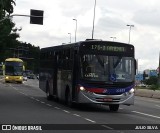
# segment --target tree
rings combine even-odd
[[[152,84],[156,85],[157,83],[158,77],[154,76],[151,76],[149,79],[145,80],[145,83],[148,85],[154,85]]]
[[[10,14],[13,13],[13,5],[15,5],[15,0],[0,0],[0,6],[2,9]]]
[[[3,21],[0,21],[0,62],[4,62],[5,59],[11,57],[16,57],[20,58],[19,53],[19,46],[21,46],[23,45],[29,48],[28,52],[23,51],[22,54],[22,59],[25,61],[27,69],[30,69],[36,72],[38,72],[39,62],[39,58],[40,48],[35,46],[31,44],[21,42],[16,39],[20,37],[17,31],[22,30],[15,27],[15,23],[13,23],[11,19],[4,19],[3,18],[8,17],[13,13],[14,9],[13,7],[16,5],[15,0],[0,0],[0,20],[2,20],[3,19]]]
[[[11,19],[5,19],[2,21],[0,21],[0,49],[1,47],[0,52],[0,62],[4,61],[4,59],[8,57],[10,53],[9,50],[9,48],[13,47],[17,47],[16,46],[18,42],[16,39],[19,37],[19,34],[17,34],[17,30],[19,29],[15,28],[15,24],[13,23]],[[1,20],[6,17],[13,13],[13,7],[15,4],[15,0],[0,0],[0,20]]]
[[[0,0],[0,19],[4,18],[6,16],[11,14],[12,12],[13,14],[13,5],[15,5],[15,0]]]

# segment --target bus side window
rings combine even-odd
[[[58,64],[58,68],[60,68],[60,70],[63,66],[63,60],[62,56],[63,58],[63,53],[59,51],[58,54],[58,61],[57,59]]]

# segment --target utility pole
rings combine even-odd
[[[158,86],[160,89],[160,51],[159,53],[159,60],[158,73],[159,73],[158,76]]]

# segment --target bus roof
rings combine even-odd
[[[78,46],[82,45],[80,44],[87,42],[85,43],[94,42],[103,42],[117,44],[119,44],[131,46],[135,47],[131,44],[126,43],[111,41],[105,41],[98,39],[86,39],[85,41],[81,41],[73,43],[59,45],[48,47],[41,48],[41,51],[45,51],[49,49],[60,50],[64,48],[72,48]]]
[[[13,61],[18,62],[22,62],[24,61],[18,58],[8,58],[4,61]]]

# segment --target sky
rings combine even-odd
[[[135,57],[138,61],[138,70],[142,71],[146,69],[157,69],[159,63],[160,43],[160,0],[96,0],[95,20],[94,27],[94,39],[100,39],[104,40],[113,41],[112,37],[116,37],[114,41],[120,42],[127,43],[129,42],[129,26],[126,26],[127,24],[135,26],[131,28],[130,35],[130,43],[135,46]],[[43,10],[44,12],[44,18],[43,25],[30,24],[30,18],[17,16],[13,17],[13,22],[15,22],[17,27],[23,29],[19,32],[20,36],[19,41],[30,43],[41,48],[59,45],[70,42],[70,34],[71,36],[71,42],[75,42],[75,35],[76,23],[75,18],[77,20],[77,24],[76,41],[83,41],[86,39],[92,38],[93,21],[94,9],[95,0],[30,0],[16,0],[16,5],[14,8],[14,14],[30,15],[30,9]]]

